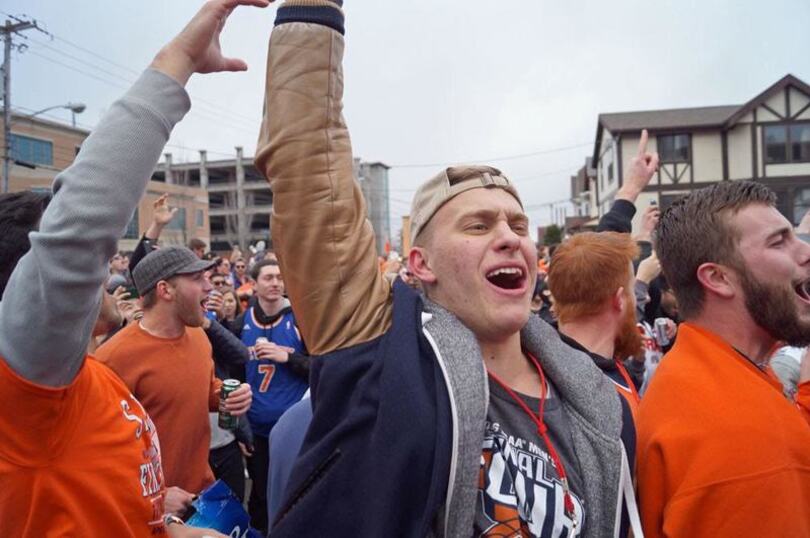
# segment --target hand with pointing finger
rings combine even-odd
[[[646,129],[642,131],[637,153],[631,161],[625,176],[622,188],[617,192],[616,197],[635,203],[638,196],[649,183],[659,166],[659,158],[658,153],[650,153],[647,151],[648,139],[648,133]]]

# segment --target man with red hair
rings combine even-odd
[[[548,284],[554,299],[560,334],[566,343],[590,355],[593,360],[614,383],[618,392],[626,399],[634,416],[638,401],[636,389],[621,361],[634,355],[640,350],[642,341],[636,325],[636,304],[634,292],[635,277],[632,262],[638,256],[639,248],[629,234],[610,232],[589,232],[576,235],[558,247],[553,255],[548,277]]]

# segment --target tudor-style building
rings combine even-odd
[[[778,194],[778,209],[796,225],[810,206],[810,86],[792,75],[787,75],[745,104],[736,105],[603,114],[599,115],[592,160],[593,166],[584,182],[571,196],[577,203],[589,199],[590,216],[599,217],[610,208],[616,192],[621,185],[624,172],[635,154],[642,129],[647,128],[650,136],[648,150],[659,152],[661,162],[659,171],[639,198],[637,204],[640,209],[655,201],[664,209],[676,198],[690,191],[719,181],[744,179],[760,181],[773,189]],[[634,224],[636,230],[642,211],[638,211]]]

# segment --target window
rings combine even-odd
[[[810,122],[803,124],[795,124],[790,126],[789,131],[790,157],[794,161],[810,161]]]
[[[10,134],[11,158],[14,160],[37,165],[53,165],[53,142],[42,140],[22,135]]]
[[[204,211],[200,209],[197,209],[195,213],[196,217],[196,226],[199,227],[203,227],[204,225]]]
[[[765,149],[765,162],[769,164],[800,162],[810,162],[810,123],[798,123],[794,124],[770,125],[764,127]]]
[[[172,220],[167,224],[166,229],[171,230],[181,230],[181,231],[186,229],[186,208],[180,207]]]
[[[776,126],[768,126],[764,127],[766,163],[782,163],[787,162],[787,129],[785,125],[780,125]]]
[[[793,213],[793,224],[797,226],[807,211],[810,210],[810,188],[796,190],[793,202],[794,202]]]
[[[677,134],[675,135],[661,135],[657,137],[657,145],[661,163],[670,163],[691,162],[690,145],[690,134]]]
[[[128,224],[123,237],[125,239],[139,239],[140,236],[139,231],[139,213],[138,208],[136,208],[132,218]]]

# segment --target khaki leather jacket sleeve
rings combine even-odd
[[[318,24],[296,22],[277,26],[272,32],[268,54],[263,123],[258,143],[256,164],[269,181],[274,197],[271,225],[273,245],[277,254],[288,293],[304,340],[311,354],[318,355],[371,340],[386,331],[391,322],[391,289],[379,271],[372,227],[366,217],[366,205],[353,173],[353,162],[350,138],[342,113],[344,38],[339,32]]]

